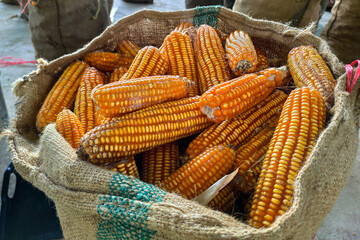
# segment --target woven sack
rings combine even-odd
[[[195,9],[173,12],[161,12],[145,10],[122,19],[108,28],[82,49],[48,63],[40,63],[37,70],[23,77],[15,86],[14,92],[18,98],[17,114],[11,125],[12,136],[7,140],[15,167],[22,177],[44,192],[55,204],[65,238],[70,239],[249,239],[311,239],[332,207],[346,181],[355,158],[358,144],[358,130],[360,95],[359,84],[357,84],[350,95],[346,90],[346,78],[343,67],[325,42],[308,31],[294,28],[274,22],[253,19],[245,15],[220,7],[203,7]],[[255,44],[263,49],[273,64],[280,65],[285,64],[287,54],[291,48],[305,44],[315,46],[332,70],[338,82],[335,91],[335,105],[333,109],[334,114],[324,130],[320,135],[310,156],[295,181],[295,191],[292,205],[289,211],[279,218],[268,229],[256,229],[226,214],[212,210],[197,203],[166,192],[152,185],[144,183],[137,179],[106,170],[78,159],[75,150],[57,133],[53,124],[48,125],[43,134],[39,135],[35,128],[35,119],[42,102],[61,73],[71,62],[82,57],[87,53],[98,49],[113,50],[118,40],[130,39],[140,46],[151,45],[160,46],[166,35],[178,24],[184,21],[192,21],[196,26],[206,23],[229,33],[237,29],[242,29],[251,35]]]
[[[337,55],[339,59],[345,63],[350,63],[355,60],[360,58],[360,14],[360,0],[336,0],[334,5],[331,11],[332,16],[322,32],[321,37],[325,39],[330,46],[332,51]]]
[[[27,6],[28,12],[29,26],[31,34],[31,38],[35,51],[35,58],[44,58],[50,61],[59,57],[65,54],[71,53],[82,47],[105,30],[111,23],[110,16],[113,0],[39,0]],[[27,2],[23,0],[24,4]]]
[[[286,23],[290,24],[292,26],[300,27],[304,27],[313,22],[318,22],[325,7],[328,0],[277,0],[273,1],[265,0],[236,0],[232,10],[238,11],[251,16],[255,18],[264,19]]]

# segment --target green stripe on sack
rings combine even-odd
[[[195,11],[195,15],[193,18],[193,25],[196,27],[201,26],[199,25],[205,24],[209,25],[215,28],[217,28],[218,24],[218,14],[220,13],[222,6],[218,5],[216,5],[212,6],[197,7],[193,10]]]
[[[166,193],[162,190],[152,185],[144,183],[139,180],[120,174],[114,174],[109,186],[109,195],[103,195],[99,198],[100,202],[98,206],[98,213],[100,217],[100,221],[97,234],[98,239],[150,239],[157,231],[148,229],[147,225],[148,213],[152,203],[162,201]]]

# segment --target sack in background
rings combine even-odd
[[[288,24],[291,26],[300,27],[304,27],[308,25],[312,22],[317,22],[320,18],[322,10],[326,6],[322,3],[328,0],[278,0],[274,1],[266,0],[236,0],[232,10],[238,11],[251,16],[258,19],[264,19]]]
[[[357,59],[360,59],[360,0],[336,0],[336,1],[331,11],[332,15],[331,19],[325,27],[321,35],[329,44],[333,52],[337,55],[339,59],[345,63],[350,63]]]
[[[35,58],[44,58],[47,60],[52,60],[66,54],[71,53],[82,47],[105,30],[107,26],[111,24],[109,17],[113,0],[79,0],[75,1],[71,0],[38,0],[28,5],[29,13],[29,25],[31,33],[31,38],[35,51]]]

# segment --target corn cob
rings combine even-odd
[[[102,75],[97,69],[93,67],[88,67],[85,71],[82,77],[80,84],[75,101],[74,110],[75,115],[76,115],[81,123],[83,129],[85,133],[89,131],[93,128],[101,123],[101,119],[94,103],[91,98],[91,92],[97,85],[105,83]]]
[[[199,97],[192,97],[159,104],[131,113],[124,115],[123,117],[115,118],[104,124],[98,126],[90,131],[81,139],[78,154],[80,158],[96,164],[104,164],[119,161],[125,157],[137,154],[166,143],[172,142],[199,132],[212,124],[200,111],[198,105]]]
[[[240,76],[246,73],[254,72],[257,64],[257,54],[251,39],[249,35],[242,31],[237,30],[229,35],[229,36],[226,40],[225,49],[226,55],[229,61],[230,69],[236,74],[234,75]]]
[[[267,68],[269,68],[269,63],[263,51],[259,48],[255,47],[256,52],[257,56],[257,63],[256,68],[254,72],[257,72],[263,70]]]
[[[214,209],[222,212],[229,213],[233,208],[235,202],[236,196],[235,191],[234,193],[234,188],[229,185],[227,185],[209,202],[207,206],[208,206]]]
[[[84,57],[84,61],[90,65],[91,66],[96,68],[101,71],[110,72],[111,72],[116,68],[122,66],[121,61],[121,57],[122,55],[118,53],[104,52],[90,52],[92,53],[87,53]]]
[[[180,32],[174,31],[166,37],[163,44],[166,55],[169,61],[169,68],[167,73],[170,75],[178,75],[182,77],[186,77],[193,82],[194,88],[192,88],[189,96],[194,96],[198,95],[197,79],[196,74],[195,60],[193,48],[191,42],[190,37]]]
[[[225,175],[228,173],[234,160],[234,150],[229,147],[219,145],[211,148],[204,152],[204,153],[193,159],[178,169],[162,182],[163,189],[170,192],[175,192],[190,200],[200,194]]]
[[[250,215],[249,223],[255,227],[267,227],[274,221],[276,217],[285,213],[291,205],[294,189],[294,181],[301,167],[310,154],[319,133],[324,127],[326,114],[324,102],[319,92],[305,87],[293,90],[286,101],[273,137],[270,143],[269,149],[266,154],[260,176],[258,181],[253,199]]]
[[[162,145],[158,147],[142,153],[142,171],[143,175],[142,181],[152,184],[157,184],[159,183],[168,177],[180,166],[179,149],[178,142],[176,141],[166,144]]]
[[[125,160],[127,161],[121,161],[121,162],[116,164],[112,169],[112,171],[115,171],[121,174],[124,174],[129,176],[133,176],[139,179],[140,179],[139,173],[137,168],[135,160],[133,156],[132,156],[128,159]]]
[[[78,148],[80,139],[84,134],[81,124],[76,115],[68,109],[63,109],[58,115],[56,120],[55,125],[56,130],[60,133],[71,146],[76,149]]]
[[[241,142],[248,138],[257,128],[262,126],[265,122],[280,111],[287,97],[283,92],[276,90],[262,101],[242,114],[232,119],[223,121],[222,123],[216,124],[203,131],[199,136],[190,143],[186,151],[190,159],[194,158],[208,148],[218,145],[225,145],[232,144],[237,148]]]
[[[331,106],[333,102],[334,98],[333,92],[336,82],[330,70],[320,55],[314,47],[310,46],[301,46],[292,49],[288,55],[288,63],[291,74],[297,87],[309,87],[318,90],[326,103]]]
[[[76,94],[82,75],[85,70],[89,65],[85,63],[80,61],[76,61],[68,66],[48,94],[37,115],[36,120],[36,126],[39,131],[42,131],[45,126],[51,122],[55,122],[58,114],[65,108],[70,108],[73,104],[75,100]]]
[[[200,107],[202,112],[211,120],[217,123],[234,117],[242,113],[267,97],[275,88],[281,84],[283,79],[289,76],[289,70],[284,66],[278,69],[274,68],[267,69],[259,72],[259,75],[255,74],[248,74],[226,82],[217,85],[209,89],[209,90],[202,94],[200,101]]]
[[[272,137],[274,130],[268,127],[266,127],[246,144],[240,147],[236,152],[236,156],[233,167],[234,169],[239,168],[235,183],[236,183],[236,188],[242,192],[247,192],[251,191],[255,187],[257,179],[260,173],[261,168],[264,155],[268,149],[270,141]]]
[[[129,40],[123,40],[119,42],[118,43],[115,48],[116,52],[120,53],[121,54],[125,54],[133,57],[134,59],[136,55],[141,48],[138,46],[133,42]]]
[[[189,22],[183,22],[179,24],[173,31],[179,32],[183,32],[182,31],[187,29],[193,26],[193,24]]]
[[[112,83],[120,80],[120,79],[128,70],[127,68],[123,67],[118,67],[120,68],[115,68],[111,75],[109,82],[110,83]]]
[[[124,80],[101,86],[99,86],[93,90],[92,95],[93,100],[99,108],[99,114],[100,114],[106,117],[117,117],[122,114],[130,112],[163,102],[179,99],[187,96],[193,86],[191,80],[177,76],[167,75],[165,76],[157,76],[145,77],[128,80]]]
[[[198,83],[200,90],[201,94],[217,84],[224,82],[230,79],[230,75],[228,70],[226,62],[225,52],[222,46],[221,41],[215,29],[207,25],[201,25],[197,30],[197,34],[195,40],[194,47],[194,51],[197,65],[198,77]]]
[[[160,50],[152,46],[148,46],[141,49],[136,56],[128,70],[127,73],[122,76],[120,80],[126,80],[134,78],[146,77],[149,76],[164,75],[168,68],[168,61],[167,57],[162,55],[160,52]]]

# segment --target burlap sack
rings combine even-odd
[[[27,6],[30,32],[33,45],[35,49],[35,58],[44,58],[48,60],[52,60],[66,54],[71,53],[81,48],[101,33],[111,24],[110,17],[110,12],[113,4],[113,0],[38,0]]]
[[[285,23],[297,27],[304,27],[308,25],[312,22],[318,22],[321,13],[325,7],[323,3],[328,0],[277,0],[273,1],[265,0],[236,0],[232,10],[238,11],[251,16],[255,18],[264,19]]]
[[[104,33],[82,49],[72,54],[64,56],[50,63],[40,63],[38,70],[24,77],[16,86],[14,91],[18,98],[17,115],[12,122],[11,130],[13,135],[8,141],[10,150],[16,169],[25,179],[44,192],[55,202],[65,238],[70,239],[208,239],[311,239],[332,207],[348,176],[355,157],[358,144],[358,130],[360,95],[359,83],[350,95],[346,91],[346,79],[343,67],[325,42],[308,31],[292,28],[275,22],[255,20],[245,15],[224,8],[212,7],[175,12],[161,12],[145,10],[124,18],[108,28]],[[291,48],[304,44],[309,44],[316,47],[332,70],[338,82],[335,91],[335,101],[334,114],[319,138],[309,158],[295,181],[295,193],[290,211],[278,218],[269,229],[256,229],[228,215],[210,209],[135,179],[100,168],[78,159],[75,151],[56,131],[53,124],[49,125],[43,134],[38,135],[35,129],[35,118],[42,102],[64,68],[72,62],[87,53],[99,49],[112,50],[118,40],[131,39],[141,46],[149,45],[160,46],[165,36],[178,24],[183,21],[190,21],[197,25],[207,23],[228,33],[240,28],[251,35],[256,45],[260,46],[271,60],[281,65],[285,63],[287,54]]]
[[[321,37],[325,39],[330,46],[332,51],[337,55],[339,59],[345,63],[350,63],[360,58],[360,0],[336,0],[334,5],[331,11],[332,16],[322,32]]]

